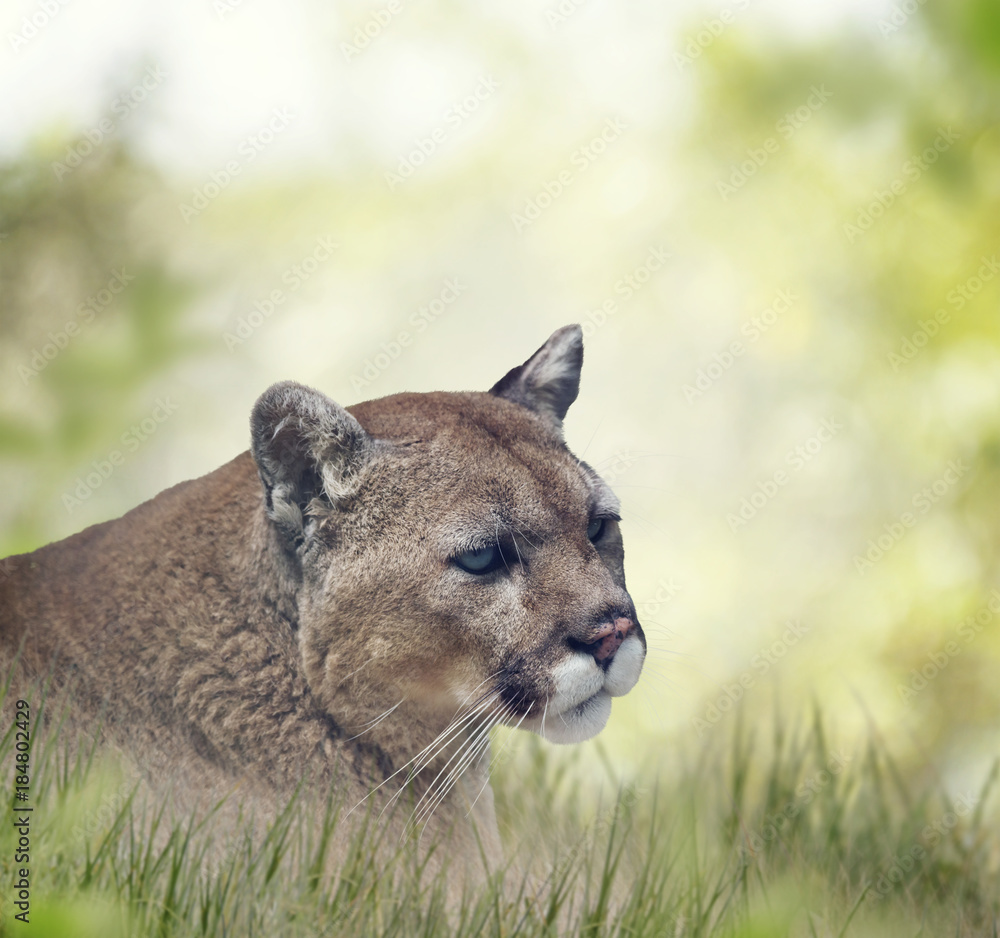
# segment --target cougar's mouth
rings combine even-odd
[[[552,670],[553,690],[544,701],[537,701],[521,725],[556,743],[575,743],[591,738],[603,729],[610,715],[612,698],[623,696],[633,688],[640,675],[646,651],[637,635],[630,635],[624,641],[606,669],[596,662],[592,655],[583,651],[577,651],[561,661]]]

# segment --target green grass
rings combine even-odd
[[[675,751],[611,793],[597,794],[577,750],[555,750],[533,737],[519,736],[517,755],[498,767],[494,782],[502,827],[515,854],[533,859],[533,878],[527,883],[510,871],[448,906],[448,872],[432,877],[402,849],[376,862],[371,844],[379,836],[373,828],[356,837],[339,869],[331,869],[325,847],[340,815],[330,805],[323,825],[310,823],[295,798],[262,838],[239,835],[219,855],[203,828],[188,822],[168,828],[156,804],[141,804],[132,778],[118,765],[80,754],[69,758],[58,728],[37,737],[32,756],[31,925],[14,922],[9,897],[15,876],[13,827],[5,820],[0,838],[4,934],[80,938],[224,936],[364,936],[513,935],[730,936],[997,936],[999,834],[989,804],[995,775],[967,800],[952,800],[939,785],[911,781],[876,737],[851,753],[830,748],[819,714],[793,728],[776,717],[764,735],[747,731],[739,721],[687,760]],[[13,765],[12,707],[4,705],[5,734],[0,741],[0,766]]]

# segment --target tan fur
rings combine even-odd
[[[589,542],[586,529],[595,512],[613,512],[614,498],[593,472],[570,453],[561,439],[561,419],[576,393],[582,349],[578,327],[567,327],[490,392],[401,394],[343,409],[310,390],[286,384],[269,390],[254,411],[254,448],[206,476],[174,486],[121,517],[9,561],[0,581],[0,664],[9,665],[20,647],[14,694],[50,674],[57,692],[72,694],[73,732],[88,732],[102,714],[106,739],[130,755],[157,785],[171,778],[197,803],[237,789],[241,799],[272,805],[306,776],[354,804],[384,781],[382,804],[408,780],[408,762],[436,739],[460,709],[495,687],[504,723],[537,722],[553,690],[552,667],[609,630],[601,622],[630,620],[643,637],[625,587],[619,526],[609,519],[599,542]],[[511,532],[504,569],[479,578],[453,562],[470,536],[506,526]],[[487,780],[479,762],[430,817],[431,830],[460,821]],[[483,725],[473,719],[410,783],[419,799],[454,751]],[[499,852],[489,786],[472,813],[489,854]]]

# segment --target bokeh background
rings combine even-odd
[[[752,723],[776,706],[794,717],[817,703],[843,740],[877,732],[909,774],[939,777],[956,793],[978,788],[998,750],[1000,591],[1000,7],[992,0],[791,3],[772,0],[661,3],[578,0],[503,3],[190,0],[160,5],[93,0],[15,0],[0,8],[0,489],[0,555],[23,552],[119,514],[171,484],[209,471],[247,447],[249,408],[271,381],[294,377],[345,404],[402,390],[485,389],[566,322],[585,324],[584,387],[566,422],[570,446],[605,473],[624,501],[628,578],[652,647],[643,683],[616,708],[602,743],[622,772],[709,745],[738,717]]]

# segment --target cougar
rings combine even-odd
[[[52,700],[71,701],[62,734],[95,734],[134,761],[153,790],[170,783],[196,801],[225,796],[271,804],[306,779],[350,804],[411,794],[409,822],[443,830],[470,824],[489,855],[500,851],[488,770],[491,727],[500,724],[530,730],[557,744],[587,740],[606,726],[613,699],[633,689],[642,668],[647,645],[625,582],[618,499],[594,470],[568,451],[561,422],[578,393],[583,354],[582,329],[574,325],[557,330],[539,350],[485,392],[402,393],[344,408],[314,389],[289,381],[268,387],[250,413],[250,449],[208,475],[173,486],[122,516],[8,561],[0,585],[0,663],[13,676],[5,710],[43,684]]]

